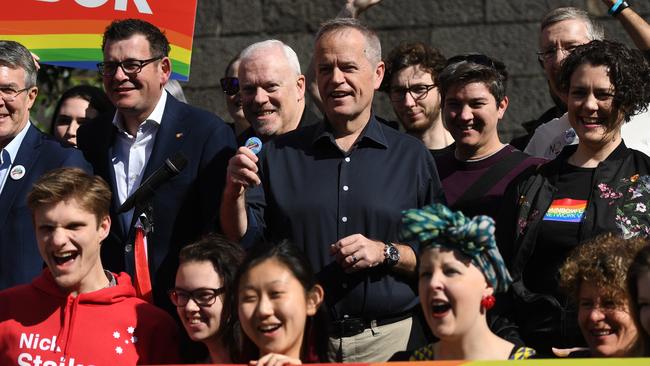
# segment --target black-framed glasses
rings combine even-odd
[[[434,84],[421,84],[419,85],[414,85],[409,88],[390,88],[389,93],[389,99],[394,102],[400,102],[406,99],[406,93],[410,94],[412,98],[416,101],[422,100],[427,97],[429,91],[437,86]]]
[[[580,45],[571,45],[567,47],[550,47],[545,50],[536,52],[539,61],[548,61],[554,58],[558,51],[562,52],[563,57],[567,56],[576,49]]]
[[[213,288],[199,288],[189,291],[177,288],[171,289],[168,293],[173,304],[178,307],[185,307],[191,298],[199,307],[208,307],[215,303],[217,297],[221,295],[225,292],[225,287],[215,289]]]
[[[117,71],[117,68],[120,67],[125,74],[136,74],[141,72],[142,68],[151,63],[163,58],[163,56],[156,57],[144,60],[131,59],[120,62],[101,62],[97,64],[97,66],[99,73],[106,77],[110,77],[114,76]]]
[[[238,78],[234,77],[225,77],[220,79],[220,81],[221,87],[224,93],[229,96],[233,96],[239,92],[239,82]]]
[[[31,89],[31,87],[27,87],[22,89],[17,90],[11,87],[0,87],[0,96],[4,101],[9,102],[14,101],[17,96],[23,92],[27,91],[27,90]]]

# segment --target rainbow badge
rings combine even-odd
[[[548,221],[569,222],[576,223],[581,221],[587,204],[587,200],[578,200],[567,198],[554,200],[542,220]]]

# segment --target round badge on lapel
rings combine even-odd
[[[23,165],[15,165],[10,171],[10,177],[14,180],[18,180],[24,177],[26,171]]]

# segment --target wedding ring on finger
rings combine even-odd
[[[352,256],[351,254],[351,258],[354,264],[355,263],[358,261],[357,257],[353,254]]]

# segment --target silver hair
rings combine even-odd
[[[301,71],[300,64],[298,57],[295,51],[289,46],[283,42],[275,39],[271,39],[251,44],[242,51],[239,56],[240,63],[243,63],[245,59],[252,57],[252,55],[264,50],[267,50],[272,48],[281,47],[281,48],[290,67],[292,68],[296,75],[301,75]]]
[[[590,41],[597,40],[604,40],[604,30],[602,26],[594,21],[590,15],[584,10],[573,7],[561,7],[550,11],[543,18],[541,22],[540,31],[541,31],[553,24],[566,20],[571,20],[575,19],[583,21],[585,24],[587,32],[587,37]]]
[[[315,37],[315,45],[325,34],[341,32],[347,29],[355,29],[361,33],[364,37],[366,42],[366,47],[364,50],[365,57],[373,64],[378,64],[381,60],[382,51],[381,50],[381,43],[376,33],[367,27],[358,20],[353,18],[333,18],[322,23],[320,28]]]
[[[28,88],[36,86],[37,80],[37,69],[32,55],[28,49],[18,42],[6,40],[0,40],[0,66],[5,66],[13,69],[22,68],[25,72],[25,87]]]

